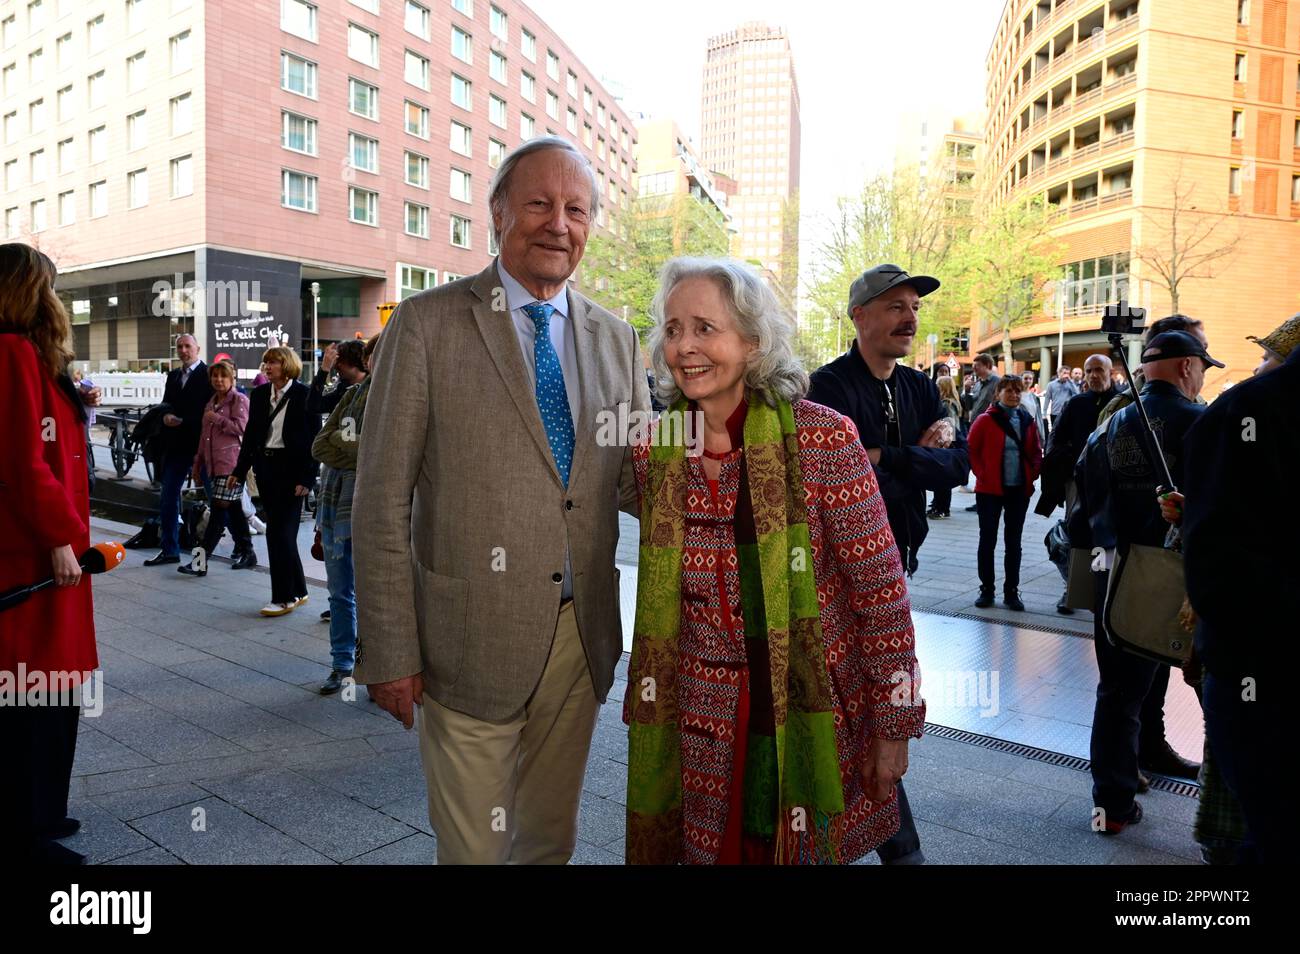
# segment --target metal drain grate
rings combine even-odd
[[[926,722],[925,734],[993,750],[1082,772],[1090,772],[1090,760],[970,732],[965,730]],[[1153,774],[1150,778],[1150,789],[1184,797],[1199,798],[1200,785]]]
[[[954,618],[984,623],[1002,624],[1018,628],[1057,635],[1065,635],[1089,640],[1093,640],[1093,635],[1062,627],[1052,627],[1035,624],[1030,624],[1017,620],[1010,620],[984,616],[972,613],[927,609],[923,607],[916,607],[916,612],[949,618]]]

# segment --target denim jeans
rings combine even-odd
[[[351,539],[336,540],[333,535],[333,527],[321,522],[321,541],[326,568],[330,607],[330,639],[333,669],[348,672],[353,671],[357,637],[355,583]]]
[[[161,473],[160,530],[161,550],[164,555],[179,556],[179,528],[181,495],[186,479],[192,470],[192,459],[168,453],[163,458],[160,465]],[[202,480],[210,498],[211,492],[210,482],[205,474]]]

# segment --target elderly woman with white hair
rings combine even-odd
[[[635,631],[624,716],[630,727],[627,856],[629,863],[848,863],[861,857],[891,836],[900,825],[894,786],[906,771],[908,739],[921,736],[924,714],[905,577],[872,468],[849,418],[804,399],[809,379],[793,354],[794,324],[753,268],[731,259],[683,259],[667,263],[653,307],[652,355],[660,397],[670,406],[659,426],[693,413],[703,424],[702,456],[658,433],[634,447],[635,472],[641,496],[640,558]]]

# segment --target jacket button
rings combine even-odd
[[[565,505],[565,509],[571,511],[574,506],[572,500],[566,500]]]
[[[561,572],[553,573],[551,578],[553,583],[560,584],[563,580],[563,576]]]

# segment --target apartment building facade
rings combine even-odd
[[[1232,250],[1179,283],[1179,310],[1205,321],[1213,353],[1229,365],[1207,375],[1207,397],[1251,374],[1260,352],[1245,336],[1263,334],[1300,309],[1300,273],[1294,266],[1300,247],[1300,2],[1292,0],[1008,0],[988,56],[986,160],[994,195],[1005,201],[1040,194],[1051,205],[1054,235],[1062,244],[1060,280],[1053,300],[1038,318],[1012,332],[1017,363],[1048,376],[1061,358],[1057,346],[1064,328],[1064,360],[1072,366],[1106,345],[1098,330],[1103,305],[1122,299],[1149,308],[1152,319],[1170,313],[1171,295],[1154,267],[1141,261],[1157,248],[1192,265],[1196,255],[1211,250]],[[975,349],[994,351],[1001,345],[997,330],[978,323],[971,333]]]
[[[495,253],[486,201],[491,176],[507,151],[536,136],[554,134],[573,140],[595,166],[604,203],[596,224],[632,198],[637,133],[629,117],[562,40],[525,5],[515,0],[5,0],[0,3],[0,50],[4,229],[7,238],[39,244],[60,266],[59,290],[73,313],[79,357],[93,369],[166,367],[176,333],[194,331],[210,357],[228,353],[247,375],[271,332],[302,348],[316,308],[322,341],[372,333],[380,327],[379,306],[482,269]]]
[[[648,200],[687,197],[699,203],[731,233],[735,232],[729,201],[736,190],[736,184],[725,176],[707,169],[691,141],[674,120],[668,118],[648,119],[642,118],[636,123],[639,136],[635,154],[638,169],[637,196]]]
[[[759,262],[792,294],[798,279],[798,217],[786,214],[799,189],[801,120],[798,85],[789,39],[785,29],[760,23],[749,23],[708,39],[702,86],[700,155],[705,166],[737,182],[731,205],[737,232],[732,254]]]

